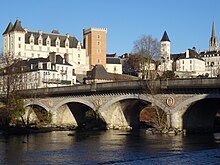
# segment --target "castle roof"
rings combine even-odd
[[[10,22],[7,27],[3,34],[3,35],[8,33],[12,30],[13,26],[14,25]]]
[[[41,35],[42,39],[42,44],[45,45],[46,45],[46,41],[49,36],[51,42],[51,46],[56,46],[56,39],[59,38],[60,42],[60,47],[65,47],[66,38],[67,39],[69,40],[69,47],[72,48],[76,48],[78,43],[78,41],[74,36],[70,36],[69,34],[68,38],[67,35],[63,35],[58,33],[54,33],[54,30],[53,33],[42,32],[36,31],[29,31],[29,29],[25,35],[25,42],[26,44],[30,44],[30,38],[32,34],[33,36],[35,40],[34,39],[34,44],[38,45],[38,39]]]
[[[170,42],[169,38],[166,31],[165,31],[161,40],[161,42],[164,41],[169,41]]]
[[[15,31],[19,31],[24,32],[26,31],[22,28],[21,23],[21,21],[17,20],[16,21],[13,27],[10,32]]]

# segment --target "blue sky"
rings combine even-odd
[[[46,32],[50,32],[54,29],[58,29],[60,33],[64,34],[68,33],[75,36],[78,40],[82,41],[82,29],[90,27],[103,27],[108,28],[107,39],[107,53],[116,53],[120,55],[124,53],[132,51],[134,41],[144,34],[149,35],[160,40],[163,34],[164,30],[166,30],[171,41],[171,53],[185,52],[185,50],[194,46],[199,50],[208,50],[212,22],[214,18],[216,29],[216,33],[220,40],[220,12],[219,8],[220,4],[220,0],[136,0],[62,0],[21,0],[17,1],[1,1],[0,20],[0,30],[2,34],[10,21],[15,22],[16,18],[22,21],[22,26],[31,30],[41,30]],[[2,49],[2,41],[1,39],[0,44]]]

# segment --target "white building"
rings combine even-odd
[[[177,54],[173,54],[171,55],[171,59],[173,59],[174,63],[173,62],[175,69],[176,76],[177,75],[180,77],[195,77],[200,75],[204,75],[208,72],[205,69],[205,62],[199,55],[196,51],[194,47],[193,49],[189,49],[184,53]]]
[[[66,61],[72,65],[75,70],[76,74],[85,74],[89,69],[88,61],[88,57],[86,53],[86,49],[82,48],[81,44],[75,37],[68,34],[64,35],[58,33],[58,31],[54,30],[51,33],[39,31],[33,31],[26,29],[22,28],[21,23],[18,19],[14,24],[14,25],[10,22],[3,34],[3,54],[5,55],[9,53],[13,54],[15,58],[27,59],[36,58],[47,58],[50,52],[54,52],[62,56]]]
[[[166,31],[165,31],[160,42],[161,52],[161,65],[158,66],[158,70],[163,72],[166,71],[170,70],[171,72],[172,68],[172,64],[173,62],[171,58],[170,51],[170,40],[168,36]]]
[[[119,57],[116,56],[116,54],[107,54],[106,57],[106,71],[110,73],[122,74],[122,64]]]
[[[48,58],[33,58],[25,60],[18,61],[18,62],[13,64],[11,67],[14,71],[13,72],[16,75],[20,75],[13,80],[16,81],[14,85],[18,89],[32,89],[41,88],[52,87],[67,86],[71,85],[76,84],[76,76],[74,72],[73,66],[66,61],[60,55],[50,54]],[[7,86],[5,81],[7,81],[8,80],[4,77],[10,76],[6,67],[3,72],[1,74],[0,83],[3,85],[0,85],[1,89],[0,90],[4,91]],[[13,73],[11,72],[10,72],[11,75]]]

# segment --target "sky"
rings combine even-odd
[[[134,42],[139,39],[142,35],[150,35],[160,41],[165,30],[166,30],[171,42],[171,53],[179,53],[184,52],[189,48],[196,47],[197,51],[209,50],[209,40],[211,35],[212,21],[215,21],[216,33],[219,38],[220,36],[220,12],[219,8],[220,4],[220,0],[61,0],[20,0],[18,1],[1,1],[0,20],[0,31],[3,33],[10,21],[13,23],[18,19],[22,22],[22,27],[31,30],[41,30],[45,32],[50,32],[54,29],[58,30],[62,35],[68,33],[75,36],[79,41],[83,41],[83,29],[91,27],[106,28],[108,29],[107,36],[107,53],[115,53],[119,55],[126,53],[132,53]],[[2,51],[2,38],[0,41],[0,47]]]

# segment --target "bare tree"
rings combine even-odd
[[[22,86],[23,78],[23,76],[20,71],[20,67],[21,66],[17,65],[20,60],[21,59],[15,59],[12,53],[9,53],[4,55],[1,59],[0,80],[1,86],[1,92],[4,104],[0,109],[0,121],[1,126],[8,126],[11,121],[20,116],[24,124],[23,114],[25,113],[25,108],[24,110],[23,102],[18,96],[16,93],[16,89],[17,90],[19,86]]]
[[[157,67],[156,59],[157,60],[158,60],[160,56],[160,44],[156,39],[149,35],[142,35],[139,39],[134,42],[133,51],[133,53],[139,55],[139,64],[140,70],[142,74],[142,78],[145,79],[155,79],[157,76],[157,71],[156,73]]]
[[[142,55],[142,56],[147,58],[148,59],[158,60],[160,57],[160,43],[156,40],[158,39],[154,38],[150,35],[142,35],[139,39],[134,42],[133,51],[134,54],[137,54]]]
[[[142,35],[139,39],[134,42],[133,50],[133,54],[134,53],[139,55],[139,65],[142,72],[143,77],[146,77],[143,79],[147,79],[151,81],[147,81],[145,89],[146,93],[150,94],[153,98],[153,100],[157,100],[156,95],[159,91],[159,87],[157,83],[158,81],[155,80],[157,76],[157,65],[156,60],[160,60],[160,42],[155,38],[154,38],[150,35]],[[167,127],[167,119],[166,121],[167,116],[165,112],[163,110],[156,106],[157,105],[153,102],[151,107],[146,109],[150,109],[150,115],[151,113],[150,122],[154,123],[155,127],[159,129],[162,129]]]

